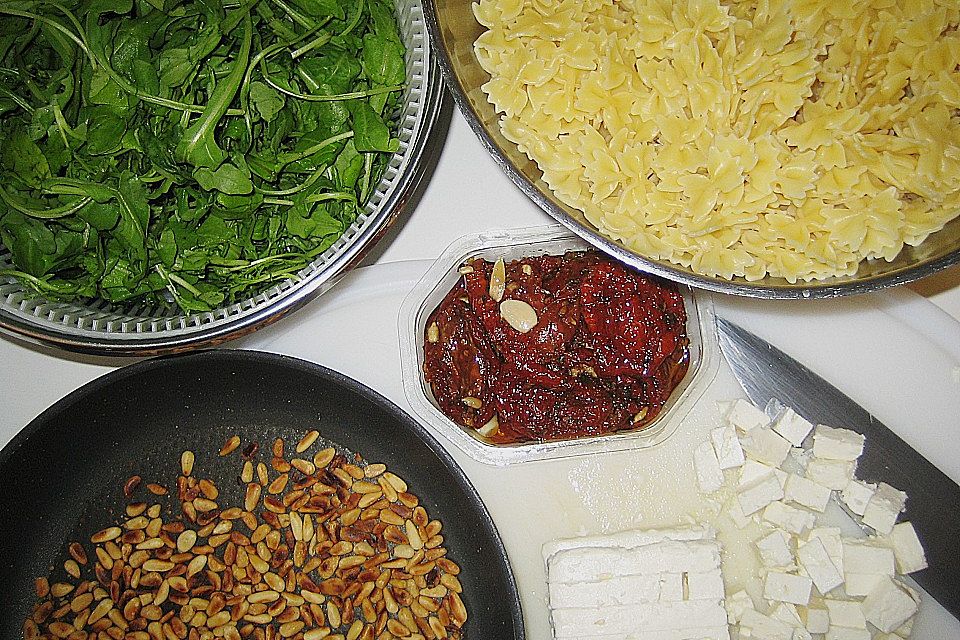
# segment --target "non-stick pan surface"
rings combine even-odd
[[[245,445],[255,440],[267,451],[277,436],[292,444],[310,429],[317,429],[327,441],[361,455],[367,462],[382,462],[406,481],[432,517],[441,520],[449,557],[461,565],[462,596],[468,611],[466,638],[501,640],[524,637],[519,597],[502,542],[489,513],[457,464],[419,424],[385,398],[354,380],[326,368],[297,359],[259,352],[219,350],[141,362],[105,375],[69,395],[38,416],[0,452],[0,638],[21,637],[23,621],[34,603],[33,580],[39,576],[61,577],[66,544],[72,540],[88,543],[90,534],[123,518],[123,482],[134,473],[143,477],[138,499],[157,499],[141,487],[154,480],[174,487],[182,450],[196,452],[195,474],[213,478],[221,489],[223,503],[241,504],[238,454],[222,459],[216,454],[228,436],[238,434]]]

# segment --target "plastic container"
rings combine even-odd
[[[435,262],[402,303],[399,318],[402,378],[405,395],[412,409],[422,420],[473,458],[485,464],[501,465],[603,452],[651,447],[666,440],[706,389],[716,373],[719,361],[715,319],[711,294],[679,285],[685,302],[690,361],[687,374],[673,392],[657,418],[641,429],[597,436],[545,442],[498,444],[487,441],[473,430],[457,424],[441,411],[423,374],[423,344],[426,320],[461,276],[458,270],[467,259],[479,257],[492,261],[502,257],[506,261],[537,255],[560,255],[568,251],[592,249],[590,244],[558,225],[488,232],[464,237],[451,244]]]

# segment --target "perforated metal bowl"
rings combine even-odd
[[[301,279],[284,281],[246,300],[207,312],[185,314],[175,307],[137,306],[120,306],[97,300],[84,304],[71,304],[44,300],[11,279],[0,279],[0,328],[36,341],[79,352],[121,355],[152,355],[177,352],[203,346],[211,346],[253,331],[284,316],[333,286],[337,276],[355,265],[378,240],[401,211],[423,172],[421,158],[426,142],[439,111],[442,83],[429,42],[420,0],[396,0],[398,23],[406,49],[407,85],[399,118],[400,150],[395,153],[362,213],[340,239],[298,274]],[[0,244],[0,269],[11,266],[11,253]]]
[[[960,262],[960,216],[916,247],[905,247],[893,261],[875,260],[862,261],[855,275],[830,278],[814,282],[789,282],[785,279],[768,276],[753,282],[738,277],[732,280],[703,275],[683,266],[640,254],[602,234],[587,220],[582,212],[560,201],[542,179],[542,173],[535,163],[501,134],[498,114],[480,87],[491,79],[477,59],[472,45],[485,29],[474,18],[471,0],[424,0],[428,26],[444,79],[465,119],[499,166],[516,185],[548,214],[599,249],[641,270],[692,286],[720,292],[760,298],[822,298],[864,293],[916,280]]]

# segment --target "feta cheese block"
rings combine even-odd
[[[728,425],[714,428],[711,432],[711,440],[719,465],[721,469],[737,468],[744,464],[745,460],[744,454],[734,427]]]
[[[807,465],[805,471],[805,476],[816,483],[834,490],[841,491],[846,487],[850,480],[854,478],[856,467],[856,461],[832,460],[813,457]]]
[[[813,581],[819,592],[824,595],[842,584],[844,580],[843,575],[831,559],[822,541],[817,537],[805,543],[798,548],[797,557],[803,570]]]
[[[894,553],[897,569],[901,574],[907,574],[924,569],[928,566],[923,547],[912,524],[908,521],[895,524],[887,539]]]
[[[702,442],[694,452],[694,466],[699,487],[705,493],[712,493],[720,489],[724,481],[723,473],[713,446],[710,442]]]
[[[869,501],[876,491],[876,485],[870,484],[855,479],[851,479],[843,489],[841,493],[841,499],[851,512],[862,517]]]
[[[788,474],[779,468],[753,460],[746,460],[740,469],[738,477],[738,487],[745,487],[758,481],[769,475],[774,475],[777,479],[781,487],[785,487]]]
[[[685,529],[627,531],[612,535],[560,540],[544,545],[542,552],[546,564],[550,611],[555,639],[648,640],[660,639],[693,640],[729,640],[723,582],[720,565],[720,546],[712,529],[704,527]]]
[[[803,418],[792,409],[787,407],[780,414],[771,425],[772,429],[795,447],[801,447],[805,439],[813,428],[813,424]]]
[[[816,527],[807,534],[807,540],[810,541],[816,539],[820,540],[824,546],[831,560],[842,574],[844,569],[843,560],[843,542],[840,527]]]
[[[752,459],[769,465],[779,467],[786,459],[791,449],[791,444],[770,428],[762,427],[752,430],[741,439],[741,445],[746,455]]]
[[[814,431],[813,440],[813,451],[815,456],[822,459],[849,461],[855,461],[862,453],[865,440],[864,436],[851,430],[830,427],[825,425],[817,425]]]
[[[831,489],[802,476],[792,473],[787,476],[784,490],[785,500],[808,508],[820,512],[825,510],[831,495]]]
[[[864,542],[844,539],[843,544],[844,568],[844,588],[848,596],[860,597],[868,595],[883,578],[892,577],[895,573],[895,557],[893,552],[890,548]]]
[[[866,597],[862,603],[861,608],[866,620],[883,632],[890,633],[899,627],[916,613],[918,608],[918,601],[903,585],[888,577],[884,577]]]
[[[872,527],[878,534],[885,535],[890,533],[899,515],[904,509],[906,501],[906,494],[885,483],[881,482],[877,486],[876,490],[869,500],[864,510],[862,521],[865,525]]]
[[[766,576],[763,595],[768,600],[780,602],[785,602],[797,605],[808,605],[813,581],[808,577],[774,571],[769,571]]]
[[[769,419],[765,413],[747,400],[741,398],[734,401],[727,410],[724,419],[725,423],[733,427],[744,434],[754,429],[764,427],[769,424]]]

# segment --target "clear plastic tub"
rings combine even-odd
[[[464,237],[451,244],[435,262],[402,303],[399,318],[399,330],[403,384],[405,395],[412,409],[423,421],[475,459],[486,464],[501,465],[594,453],[650,447],[662,442],[670,436],[713,379],[718,367],[719,358],[712,298],[709,293],[679,284],[685,302],[690,361],[687,374],[673,392],[657,418],[639,430],[622,431],[607,435],[545,442],[498,444],[487,441],[474,430],[457,424],[441,411],[423,374],[425,325],[428,318],[461,276],[458,270],[467,259],[479,257],[492,261],[502,258],[507,262],[524,257],[543,255],[560,255],[568,251],[591,249],[591,245],[558,224],[489,232]]]

